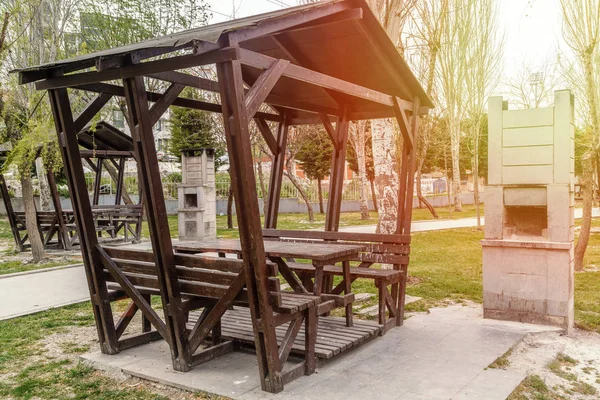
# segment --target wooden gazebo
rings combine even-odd
[[[285,278],[291,277],[280,252],[267,253],[263,239],[248,128],[249,121],[254,120],[275,156],[266,215],[265,228],[275,228],[288,128],[293,125],[323,123],[335,146],[326,230],[337,231],[340,213],[343,169],[350,120],[396,117],[405,142],[401,171],[397,239],[403,249],[408,248],[410,228],[418,116],[427,112],[430,101],[364,0],[336,0],[321,2],[199,28],[151,40],[18,71],[22,84],[35,82],[36,88],[49,92],[80,234],[82,250],[102,352],[109,354],[162,337],[170,345],[174,368],[183,372],[232,348],[232,341],[222,339],[221,320],[234,304],[249,307],[250,339],[255,345],[262,388],[275,393],[283,389],[284,383],[303,373],[311,374],[316,368],[315,351],[317,317],[331,309],[323,306],[317,314],[321,302],[348,306],[352,296],[347,285],[343,296],[321,294],[323,256],[316,261],[313,294],[298,285],[297,293],[279,291],[278,269]],[[188,255],[175,252],[170,235],[152,130],[153,126],[171,105],[222,113],[224,123],[239,230],[239,260]],[[152,254],[100,246],[93,223],[92,206],[86,191],[76,127],[85,125],[114,96],[124,97],[134,129],[132,135],[152,241]],[[68,89],[94,92],[98,94],[78,116],[72,116]],[[221,103],[215,104],[179,96],[185,87],[220,93]],[[350,262],[343,255],[358,252],[355,247],[339,245],[332,254],[326,243],[318,248],[332,260],[342,261],[346,272]],[[286,363],[302,325],[306,333],[302,344],[304,361],[289,369]],[[142,334],[121,338],[137,309],[144,315]],[[132,303],[115,325],[109,301],[129,297]],[[214,81],[190,74],[190,68],[215,64],[218,79]],[[147,78],[167,82],[168,87],[162,94],[146,90]],[[164,313],[162,319],[150,306],[149,295],[161,295]],[[203,309],[195,321],[188,321],[190,310]],[[212,346],[198,350],[210,335]],[[388,306],[397,301],[386,295]],[[346,327],[352,327],[352,320],[347,316]],[[403,255],[404,272],[409,258]],[[281,332],[276,326],[288,326]]]
[[[137,204],[126,204],[124,200],[124,181],[126,160],[135,159],[132,138],[105,121],[76,127],[81,158],[87,163],[94,176],[94,183],[92,195],[92,204],[96,229],[100,236],[104,233],[108,235],[107,239],[128,241],[131,236],[133,242],[139,242],[141,235],[143,208],[141,201]],[[46,175],[54,211],[37,211],[37,224],[45,249],[59,249],[70,250],[79,243],[79,236],[75,222],[73,210],[62,209],[54,172],[49,170]],[[4,176],[0,174],[0,192],[17,249],[22,252],[29,248],[29,237],[26,230],[25,213],[13,208]],[[108,162],[112,165],[115,194],[114,204],[106,205],[99,205],[103,170]],[[0,159],[8,155],[11,149],[1,149]]]

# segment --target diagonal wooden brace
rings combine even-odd
[[[253,118],[271,91],[290,63],[288,60],[282,60],[280,59],[273,63],[270,68],[263,72],[245,96],[245,105],[247,117],[249,119]]]
[[[267,123],[264,119],[260,117],[254,118],[255,122],[265,141],[271,151],[273,155],[277,155],[279,151],[279,147],[277,141],[273,135],[273,134]]]
[[[104,93],[100,93],[93,99],[77,117],[73,123],[75,132],[80,132],[93,118],[112,97],[111,94]]]
[[[328,115],[321,113],[319,115],[323,125],[333,144],[335,149],[339,149],[340,145],[339,141],[338,140],[337,130],[332,125]]]
[[[155,125],[164,113],[173,103],[181,92],[186,86],[182,84],[174,83],[169,86],[169,87],[165,92],[159,99],[152,107],[149,112],[150,114],[150,121],[151,125]]]
[[[106,252],[100,245],[96,245],[96,247],[101,256],[100,262],[105,267],[131,299],[143,313],[146,318],[149,319],[152,324],[163,338],[168,342],[170,341],[166,331],[166,327],[164,323],[137,289],[127,278]]]
[[[192,330],[189,336],[189,355],[191,356],[208,334],[216,325],[220,321],[222,316],[231,306],[233,302],[245,285],[246,284],[244,271],[240,272],[227,291],[218,301],[205,318],[199,318]]]
[[[405,142],[409,145],[409,149],[413,149],[415,144],[412,136],[409,122],[404,109],[400,104],[401,104],[398,99],[399,98],[393,97],[393,109],[403,137]]]

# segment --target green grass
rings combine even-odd
[[[72,264],[80,262],[78,260],[66,261],[57,261],[59,262],[54,261],[38,263],[34,263],[24,264],[20,261],[16,261],[0,262],[0,275],[10,274],[14,273],[30,271],[34,270],[50,268]]]
[[[532,399],[539,400],[560,400],[565,399],[565,397],[556,393],[547,387],[546,383],[537,375],[531,375],[526,378],[515,390],[508,398],[507,400],[528,400]]]
[[[142,385],[131,388],[80,362],[74,357],[49,356],[42,344],[41,340],[53,334],[59,334],[72,327],[93,326],[94,320],[90,302],[64,307],[6,321],[0,321],[0,398],[29,399],[70,399],[137,400],[160,400],[169,398],[153,392],[150,386]],[[89,345],[67,342],[59,346],[65,355],[75,355],[89,350],[96,342]],[[195,395],[190,394],[188,398],[201,399],[212,398],[201,394]]]

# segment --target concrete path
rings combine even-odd
[[[99,351],[83,355],[84,359],[103,369],[122,371],[126,374],[191,391],[199,390],[239,399],[350,399],[365,398],[415,400],[457,399],[504,400],[524,379],[526,374],[486,368],[498,357],[502,355],[529,333],[552,330],[557,328],[502,321],[483,320],[481,307],[450,306],[446,308],[432,309],[430,314],[422,314],[409,318],[403,327],[395,329],[320,367],[316,374],[302,377],[287,385],[282,393],[273,395],[260,391],[255,355],[245,352],[233,352],[203,364],[186,373],[173,372],[168,345],[162,341],[124,351],[114,356],[103,355]]]
[[[435,220],[413,221],[411,225],[411,232],[417,232],[439,230],[460,228],[475,227],[477,224],[476,216],[471,218],[464,218],[452,220],[445,219],[443,220]],[[362,226],[349,226],[340,228],[340,231],[349,232],[371,233],[375,233],[376,229],[376,225],[364,225]],[[574,211],[575,219],[579,219],[582,218],[582,209],[577,207]],[[592,211],[592,217],[600,217],[600,208],[594,208]],[[481,219],[481,224],[484,225],[485,219],[483,216]]]
[[[0,320],[11,318],[65,305],[88,300],[89,296],[83,266],[64,270],[59,269],[46,272],[31,273],[12,277],[0,278]],[[465,218],[453,220],[438,220],[416,221],[412,223],[412,232],[416,232],[469,227],[476,226],[476,218]],[[374,233],[377,225],[342,227],[340,231]],[[131,246],[131,248],[148,248],[151,242],[144,242],[138,245]],[[593,209],[593,217],[600,217],[600,208]],[[575,218],[581,218],[582,209],[575,209]]]
[[[45,272],[33,271],[8,277],[0,278],[0,321],[45,310],[89,300],[89,293],[84,270],[82,266],[55,268]]]

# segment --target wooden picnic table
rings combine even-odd
[[[317,310],[318,315],[325,314],[338,307],[344,307],[346,311],[346,322],[348,326],[352,326],[352,304],[355,296],[351,293],[350,260],[357,257],[358,253],[364,249],[364,245],[348,244],[339,244],[331,245],[324,243],[299,243],[271,240],[265,240],[264,244],[265,252],[269,260],[277,264],[279,271],[295,292],[308,294],[311,290],[314,295],[321,296],[322,301]],[[174,243],[173,248],[178,253],[194,254],[212,252],[222,256],[226,253],[242,255],[242,247],[240,241],[236,239],[219,239],[214,241],[201,242],[197,241],[189,241]],[[324,293],[323,280],[323,270],[325,265],[333,265],[341,262],[343,269],[343,278],[346,286],[344,295],[336,295]],[[314,282],[306,278],[301,282],[296,275],[288,266],[286,261],[291,259],[305,259],[310,260],[315,269]],[[312,287],[307,287],[312,283]]]

